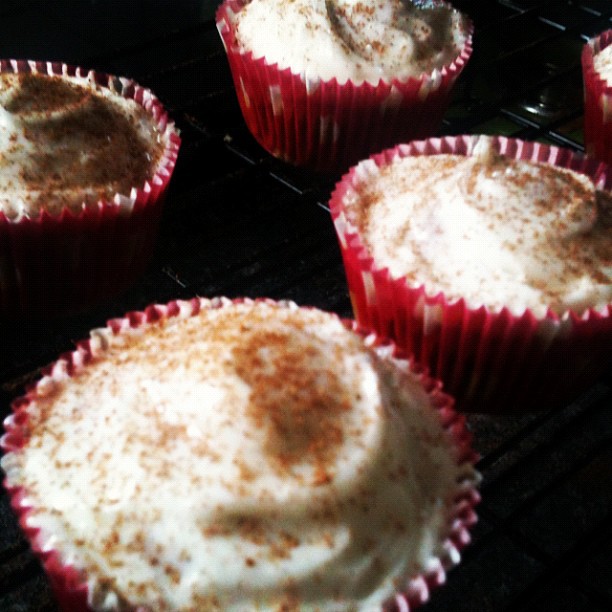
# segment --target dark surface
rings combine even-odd
[[[285,297],[350,316],[350,307],[334,231],[325,205],[337,177],[325,178],[289,167],[265,154],[249,135],[240,116],[224,54],[213,20],[215,4],[193,0],[57,0],[53,2],[2,0],[0,7],[0,57],[60,60],[131,77],[154,90],[182,130],[183,144],[169,196],[155,258],[147,272],[127,294],[86,313],[60,321],[7,326],[0,324],[0,409],[3,416],[9,412],[9,404],[41,368],[109,318],[157,302],[200,295]],[[449,574],[447,585],[435,592],[425,611],[545,610],[598,612],[612,610],[612,399],[609,377],[580,398],[568,398],[564,410],[517,417],[469,416],[483,475],[481,518],[461,565]],[[462,76],[441,133],[499,133],[582,149],[582,87],[579,54],[587,38],[612,26],[612,3],[608,0],[545,1],[537,0],[457,0],[455,4],[473,18],[476,28],[474,56]],[[4,494],[0,494],[0,611],[53,611],[55,607],[44,576],[18,531]]]

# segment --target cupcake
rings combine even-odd
[[[582,67],[584,87],[584,142],[587,153],[608,163],[612,163],[612,45],[612,30],[609,30],[592,39],[583,47],[582,56]]]
[[[437,384],[410,366],[392,346],[331,314],[285,302],[217,299],[159,304],[111,322],[49,368],[37,385],[13,404],[14,412],[5,422],[3,469],[12,503],[34,550],[41,558],[64,610],[342,610],[405,609],[428,598],[428,590],[444,581],[445,571],[459,560],[459,550],[467,543],[477,501],[475,459],[463,422]]]
[[[314,0],[250,0],[225,0],[217,12],[217,25],[227,53],[239,102],[246,124],[261,146],[274,156],[296,165],[324,172],[343,171],[364,157],[385,147],[415,138],[433,135],[439,127],[450,98],[452,86],[471,55],[472,24],[469,19],[444,2],[407,3],[396,0],[354,2]]]
[[[16,61],[0,61],[0,281],[0,318],[54,316],[83,308],[125,290],[144,269],[152,252],[164,195],[174,167],[180,143],[178,135],[162,106],[152,93],[129,80],[55,63]]]
[[[612,354],[612,274],[611,201],[612,174],[607,166],[564,149],[500,137],[463,136],[414,142],[391,149],[358,164],[338,183],[330,204],[342,252],[356,321],[394,339],[398,345],[444,383],[460,410],[486,412],[513,412],[550,408],[572,400],[608,368]]]

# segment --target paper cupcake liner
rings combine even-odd
[[[448,495],[452,502],[448,509],[447,532],[438,544],[439,553],[429,559],[423,572],[410,578],[394,597],[380,604],[383,610],[408,611],[428,600],[431,590],[444,583],[447,571],[459,563],[461,550],[470,542],[470,528],[478,521],[475,509],[480,500],[477,488],[481,478],[474,466],[478,458],[471,445],[472,437],[466,427],[465,417],[454,410],[452,398],[441,390],[441,384],[422,371],[418,366],[408,361],[395,344],[372,333],[351,320],[343,320],[345,326],[364,337],[367,344],[373,347],[382,358],[392,358],[402,370],[411,372],[416,375],[431,399],[431,409],[437,412],[458,469],[455,490]],[[53,388],[52,380],[62,380],[79,374],[90,362],[104,351],[108,337],[125,333],[163,319],[194,316],[203,308],[222,308],[233,303],[253,303],[248,297],[231,300],[226,298],[202,299],[195,298],[189,301],[173,301],[163,305],[152,305],[140,312],[130,312],[125,317],[108,321],[106,328],[94,330],[89,339],[79,342],[75,351],[64,354],[42,372],[42,378],[28,389],[25,395],[12,402],[12,414],[4,420],[5,432],[0,441],[4,454],[19,453],[27,444],[28,405]],[[33,508],[33,503],[24,487],[11,483],[11,474],[9,470],[3,484],[9,494],[12,507],[35,555],[40,559],[61,609],[67,612],[91,611],[88,595],[87,576],[77,568],[64,562],[60,551],[54,548],[51,534],[45,536],[40,529],[29,524],[28,518]],[[254,300],[284,305],[295,304],[262,299]]]
[[[129,194],[116,194],[112,202],[101,202],[76,214],[66,209],[56,216],[44,211],[32,218],[9,219],[0,211],[0,318],[41,317],[57,316],[89,306],[120,293],[129,287],[144,270],[152,254],[166,191],[174,169],[180,145],[180,138],[159,100],[148,90],[127,79],[57,63],[9,60],[1,60],[0,72],[32,73],[86,77],[124,97],[133,99],[144,107],[157,124],[159,132],[167,138],[167,144],[154,176],[143,185],[135,185]]]
[[[599,76],[594,67],[594,56],[612,43],[612,30],[608,30],[593,38],[583,47],[581,58],[584,90],[584,116],[583,121],[585,149],[588,154],[608,163],[612,163],[612,88]]]
[[[345,171],[352,164],[372,153],[401,142],[433,135],[439,128],[450,100],[452,87],[472,54],[472,29],[471,24],[464,48],[452,63],[430,74],[402,81],[395,79],[374,85],[367,83],[356,85],[350,81],[341,85],[335,80],[309,79],[288,69],[280,70],[277,64],[269,64],[262,58],[256,60],[251,52],[241,52],[235,36],[235,15],[246,4],[246,0],[225,0],[216,13],[217,26],[226,51],[242,113],[249,129],[261,146],[274,156],[296,165],[323,172]]]
[[[603,313],[590,309],[579,315],[571,311],[559,316],[549,310],[540,318],[528,309],[519,317],[506,308],[496,313],[483,306],[477,308],[469,307],[463,299],[451,301],[443,293],[429,294],[426,286],[410,286],[404,278],[393,278],[388,269],[377,265],[365,248],[356,229],[346,220],[342,200],[348,189],[358,190],[361,169],[359,165],[350,170],[337,185],[329,203],[338,236],[355,317],[362,325],[394,340],[404,350],[444,384],[445,390],[455,398],[457,409],[468,412],[515,413],[553,408],[569,402],[596,381],[612,362],[612,319],[609,305]],[[581,172],[591,177],[600,189],[612,190],[612,174],[605,165],[565,149],[496,136],[493,144],[502,154],[519,159],[544,162]],[[442,153],[469,154],[472,136],[458,136],[414,142],[387,150],[365,163],[382,167],[396,157]]]

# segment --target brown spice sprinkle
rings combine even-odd
[[[332,468],[337,451],[344,439],[343,420],[353,406],[352,389],[347,389],[331,364],[341,361],[345,347],[329,354],[329,344],[319,344],[309,333],[309,322],[283,309],[278,309],[282,319],[282,326],[276,320],[276,308],[271,311],[255,308],[242,311],[228,308],[217,318],[198,328],[197,334],[210,344],[210,357],[214,361],[216,351],[226,352],[224,347],[231,346],[232,359],[222,367],[232,368],[250,387],[249,403],[246,408],[246,415],[255,427],[265,432],[263,449],[273,469],[285,474],[300,463],[312,465],[313,486],[329,484],[334,476]],[[147,343],[136,342],[130,349],[133,359],[157,362],[158,358],[164,362],[163,368],[170,370],[184,361],[201,358],[185,347],[180,335],[163,320],[147,328]],[[156,422],[155,439],[150,439],[148,432],[132,431],[126,443],[142,439],[147,446],[151,443],[161,450],[188,436],[185,424],[171,424],[163,420],[152,407],[146,415]],[[72,380],[82,379],[82,384],[87,385],[89,378],[97,372],[109,392],[114,384],[121,384],[113,374],[121,369],[123,349],[107,351],[98,368],[87,369]],[[28,421],[31,430],[45,423],[49,406],[56,394],[61,392],[59,385],[40,406],[40,419]],[[235,463],[242,478],[248,482],[255,477],[258,467],[249,465],[237,456]],[[201,452],[209,456],[211,451],[203,439]],[[159,469],[165,467],[162,457],[156,457],[156,463]],[[183,352],[176,352],[175,340],[182,345]],[[230,410],[227,418],[234,418],[238,415]],[[157,346],[155,354],[146,347]]]
[[[94,86],[90,89],[58,76],[36,74],[2,75],[11,83],[18,78],[18,84],[10,90],[10,99],[3,104],[6,110],[25,119],[24,137],[35,147],[21,173],[23,181],[34,191],[39,192],[36,202],[41,207],[57,193],[73,189],[92,188],[97,192],[96,199],[109,199],[117,192],[129,195],[132,187],[141,187],[152,175],[152,171],[162,154],[162,144],[158,143],[153,124],[144,109],[138,105],[131,105],[129,110],[115,104],[95,91]],[[140,122],[151,125],[151,138],[145,139],[135,127]],[[27,116],[32,113],[42,114],[41,118],[33,121]],[[52,114],[66,108],[64,113]],[[5,155],[13,153],[10,148]],[[67,199],[75,197],[68,193]]]
[[[220,512],[213,522],[202,525],[201,531],[205,538],[224,537],[234,533],[239,533],[241,539],[257,546],[266,553],[267,558],[276,560],[290,558],[293,550],[300,545],[300,539],[285,530],[275,528],[273,519],[265,520],[257,517],[226,514]]]
[[[31,113],[47,113],[67,107],[79,102],[91,95],[86,89],[74,83],[69,82],[62,78],[36,74],[25,74],[15,75],[3,75],[3,81],[10,79],[9,83],[15,82],[17,86],[13,91],[15,92],[4,105],[5,110],[13,114],[19,115]]]
[[[419,2],[408,3],[397,0],[391,3],[392,15],[390,21],[390,28],[406,32],[411,36],[414,47],[413,58],[421,71],[431,71],[439,61],[438,56],[445,48],[452,52],[459,53],[453,41],[453,27],[459,27],[463,32],[464,28],[460,19],[457,25],[454,19],[455,12],[450,6]],[[377,10],[384,11],[387,7],[370,5],[360,2],[345,6],[326,1],[326,8],[332,28],[341,33],[340,41],[348,52],[354,52],[362,57],[372,59],[375,54],[383,58],[388,53],[389,47],[373,37],[364,36],[366,24],[378,19]]]
[[[334,459],[336,448],[342,443],[343,433],[340,421],[341,415],[351,409],[351,402],[336,374],[328,369],[317,367],[316,363],[327,360],[318,346],[296,343],[294,337],[286,331],[253,329],[247,331],[242,343],[233,350],[236,371],[252,388],[248,413],[257,428],[265,427],[267,431],[265,450],[277,469],[285,471],[295,464],[304,461],[315,464],[318,484],[322,484],[331,480],[327,467]],[[304,334],[306,330],[299,330],[299,324],[294,322],[295,330]],[[266,351],[265,364],[262,360],[262,346]]]

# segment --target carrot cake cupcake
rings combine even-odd
[[[478,405],[483,410],[498,411],[503,403],[510,410],[521,410],[531,401],[548,408],[547,392],[540,396],[539,387],[547,384],[551,395],[585,375],[598,376],[607,361],[612,330],[608,311],[612,298],[612,240],[610,236],[612,205],[612,175],[605,166],[557,148],[517,140],[473,136],[420,141],[397,147],[358,165],[342,180],[332,198],[331,206],[345,261],[357,321],[395,339],[400,345],[445,382],[461,408]],[[568,374],[554,384],[546,370]],[[510,396],[500,390],[508,384]]]
[[[293,163],[324,171],[340,171],[369,154],[408,139],[432,135],[438,129],[449,100],[451,88],[471,54],[472,22],[446,2],[408,3],[397,0],[350,2],[342,0],[295,0],[291,3],[280,0],[228,0],[218,9],[217,22],[227,53],[243,115],[250,130],[262,146],[272,154]]]
[[[584,87],[584,142],[587,153],[608,163],[612,163],[612,30],[608,30],[593,38],[583,47],[582,56],[582,67]]]
[[[0,65],[0,261],[0,316],[59,314],[109,296],[125,288],[143,269],[151,252],[163,196],[175,164],[179,143],[178,135],[159,102],[150,92],[131,81],[57,64],[39,62],[3,61]]]
[[[444,580],[444,572],[459,560],[458,550],[466,544],[477,498],[474,458],[463,423],[438,385],[409,366],[391,346],[330,314],[286,302],[203,299],[159,305],[111,322],[51,368],[32,391],[14,404],[15,414],[7,420],[2,467],[22,525],[43,560],[61,603],[66,610],[267,610],[290,609],[367,610],[413,605],[427,598],[427,591]]]

